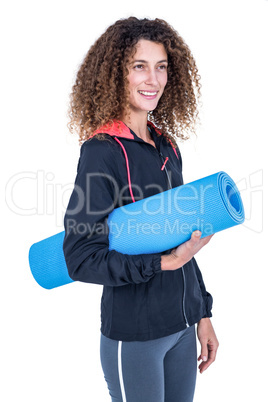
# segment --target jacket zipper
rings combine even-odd
[[[163,164],[161,170],[165,170],[166,175],[168,183],[168,189],[171,189],[172,187],[170,178],[168,172],[166,168],[166,164],[168,160],[168,158],[164,158],[164,157],[161,151],[159,151],[154,147],[153,147],[158,153],[161,159]],[[152,128],[148,127],[150,133],[151,133],[151,129]],[[151,144],[148,145],[152,146]]]
[[[185,302],[186,286],[186,282],[184,268],[182,265],[181,270],[182,270],[183,282],[184,287],[183,290],[183,313],[187,328],[188,327],[190,326],[187,319],[185,308]]]
[[[163,163],[161,170],[165,170],[166,175],[168,183],[168,189],[171,189],[172,187],[171,182],[166,166],[166,164],[168,160],[168,158],[164,158],[164,157],[161,151],[160,150],[159,154]]]
[[[183,266],[181,267],[183,279],[183,298],[182,305],[183,313],[186,325],[186,327],[188,327],[190,326],[188,322],[185,308],[185,304],[186,288],[186,280],[185,275],[184,268]],[[168,182],[169,189],[173,188],[172,187],[170,178],[168,172],[166,168],[166,165],[168,158],[164,158],[163,154],[160,151],[159,154],[162,160],[163,164],[161,170],[165,170]]]

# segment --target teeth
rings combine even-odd
[[[154,96],[158,93],[157,92],[153,92],[141,91],[137,91],[140,93],[146,96]]]

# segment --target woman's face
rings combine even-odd
[[[129,97],[131,112],[143,113],[154,110],[157,106],[158,102],[162,95],[167,81],[167,74],[168,58],[164,47],[162,44],[142,39],[137,43],[136,52],[133,57],[128,66],[129,74],[127,77],[129,82],[128,89],[130,93],[130,97]]]

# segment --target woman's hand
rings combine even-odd
[[[199,321],[197,328],[197,335],[201,345],[201,353],[199,357],[198,356],[198,361],[203,360],[199,366],[200,373],[203,373],[215,360],[219,344],[211,322],[209,318],[204,318]]]
[[[171,254],[167,255],[163,255],[161,258],[161,270],[174,270],[180,268],[189,261],[190,261],[195,254],[204,246],[208,243],[213,235],[208,236],[201,239],[201,231],[194,231],[191,236],[190,240],[187,241],[171,251]]]

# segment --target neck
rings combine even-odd
[[[131,112],[130,116],[125,116],[122,120],[131,130],[135,132],[135,134],[143,140],[147,142],[151,140],[150,134],[147,127],[147,112],[140,115],[133,115]]]

